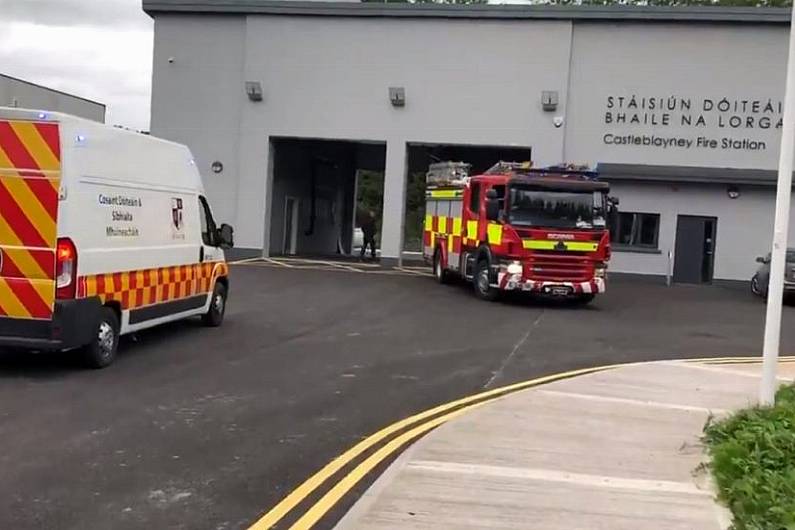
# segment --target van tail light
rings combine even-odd
[[[77,281],[76,282],[77,266],[77,251],[72,241],[67,238],[61,238],[57,240],[56,255],[56,299],[68,299],[75,298]]]

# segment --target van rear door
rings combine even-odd
[[[30,320],[52,320],[55,296],[55,251],[57,240],[58,197],[61,173],[59,127],[57,123],[0,119],[0,317]]]

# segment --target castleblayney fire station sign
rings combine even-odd
[[[612,148],[647,148],[663,150],[751,151],[755,152],[777,150],[778,131],[782,128],[783,104],[780,99],[724,97],[717,94],[697,97],[643,93],[617,93],[606,95],[603,100],[601,142]]]

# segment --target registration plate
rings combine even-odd
[[[571,288],[564,286],[551,286],[545,290],[550,294],[556,296],[568,296],[571,292]]]

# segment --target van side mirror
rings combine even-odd
[[[761,264],[765,264],[767,262],[765,258],[763,257],[756,257],[756,262]]]
[[[233,248],[234,244],[234,240],[233,236],[234,230],[232,226],[228,224],[223,223],[217,231],[217,237],[220,247],[224,249],[229,249]]]

